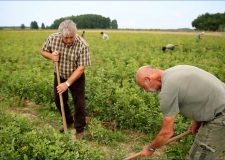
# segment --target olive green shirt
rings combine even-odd
[[[161,91],[159,95],[160,103],[160,108],[165,116],[169,116],[174,115],[180,113],[186,117],[196,121],[209,121],[214,119],[216,113],[218,113],[225,109],[225,84],[213,75],[199,68],[193,66],[185,65],[179,65],[165,70],[164,74],[162,78],[162,84]]]

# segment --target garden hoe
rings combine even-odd
[[[164,145],[168,144],[183,137],[189,134],[190,132],[191,131],[187,131],[183,133],[181,133],[181,134],[174,137],[168,140]],[[140,158],[141,152],[140,152],[138,153],[137,153],[131,156],[124,159],[125,160],[136,160],[139,156]]]
[[[67,125],[65,115],[64,106],[62,94],[59,94],[60,102],[62,116],[63,124],[64,132],[67,132]],[[60,84],[60,80],[59,69],[58,63],[56,60],[55,64],[57,79],[58,86]]]

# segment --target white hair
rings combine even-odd
[[[77,32],[77,28],[75,23],[71,20],[63,20],[65,21],[61,22],[58,28],[58,30],[62,35],[64,37],[68,36],[72,34],[76,34],[74,33]]]

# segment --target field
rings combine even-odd
[[[49,34],[56,32],[54,31],[8,31],[0,30],[0,37],[0,142],[0,159],[107,159],[122,159],[128,155],[139,151],[152,140],[160,129],[162,116],[159,110],[158,94],[146,93],[135,84],[134,77],[138,68],[143,65],[150,64],[161,69],[165,69],[178,64],[190,64],[204,69],[212,73],[225,82],[225,37],[224,33],[206,33],[201,42],[196,42],[196,33],[192,32],[124,31],[107,31],[110,37],[109,41],[104,41],[100,39],[100,31],[96,30],[87,30],[85,37],[90,47],[91,51],[92,65],[86,69],[86,98],[88,117],[88,124],[84,140],[80,141],[74,141],[72,137],[74,130],[69,130],[68,134],[59,134],[58,129],[62,124],[60,116],[55,107],[53,100],[53,63],[45,59],[40,55],[40,51],[42,44]],[[187,153],[193,140],[193,136],[188,136],[176,142],[171,145],[167,145],[158,150],[154,158],[158,157],[170,159],[183,159]],[[175,134],[177,135],[185,131],[190,121],[180,116],[176,119]],[[162,52],[161,47],[167,43],[180,44],[174,51]],[[72,106],[71,96],[70,101]]]

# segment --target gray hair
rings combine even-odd
[[[75,23],[71,20],[63,20],[65,21],[61,22],[58,28],[58,30],[62,35],[64,37],[68,36],[75,33],[76,31],[77,33],[77,28]]]

